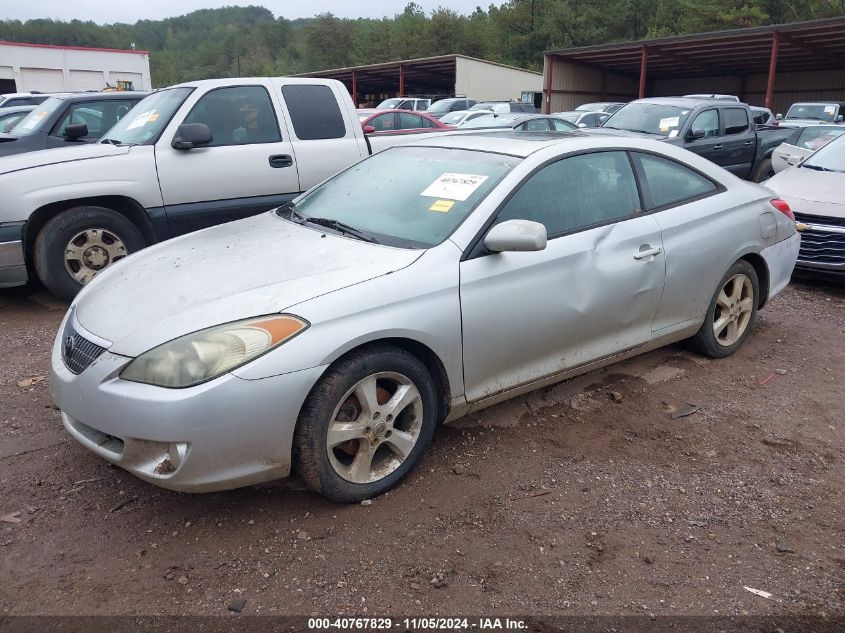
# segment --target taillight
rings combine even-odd
[[[793,212],[786,201],[781,199],[774,199],[770,201],[771,205],[787,216],[790,220],[795,221],[795,217]]]

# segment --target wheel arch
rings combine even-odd
[[[411,354],[425,366],[435,383],[438,404],[437,419],[439,425],[448,415],[452,396],[449,378],[445,365],[437,353],[432,350],[428,345],[412,338],[400,336],[387,336],[369,340],[344,351],[331,361],[326,370],[351,354],[379,345],[391,345]]]
[[[741,256],[737,261],[746,261],[754,268],[758,278],[760,297],[758,303],[758,309],[764,306],[768,299],[769,293],[770,277],[768,267],[765,260],[760,254],[754,252],[750,252]]]
[[[157,242],[158,237],[151,221],[144,207],[134,199],[124,196],[97,196],[65,200],[44,205],[35,210],[31,215],[24,227],[23,241],[27,259],[31,260],[36,238],[41,230],[50,220],[66,210],[81,206],[99,206],[120,213],[135,225],[141,233],[148,246]]]

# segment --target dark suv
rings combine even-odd
[[[515,112],[536,114],[539,110],[532,104],[515,101],[489,101],[478,103],[470,108],[470,110],[487,110],[498,113]]]
[[[95,143],[139,101],[148,93],[136,92],[111,92],[107,93],[81,93],[49,97],[37,106],[26,116],[0,136],[0,157],[44,149],[73,146],[83,143]]]

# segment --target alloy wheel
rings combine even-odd
[[[740,273],[729,278],[717,296],[713,321],[713,329],[716,340],[722,347],[730,347],[743,335],[750,322],[753,310],[754,294],[753,285],[750,278],[744,274]]]

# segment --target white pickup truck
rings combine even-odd
[[[134,251],[170,237],[271,209],[287,202],[324,179],[380,149],[409,139],[405,134],[370,139],[364,135],[353,102],[342,83],[331,80],[280,77],[207,80],[173,86],[148,95],[97,144],[29,153],[0,160],[0,288],[25,284],[34,274],[56,295],[69,300],[101,270]]]

